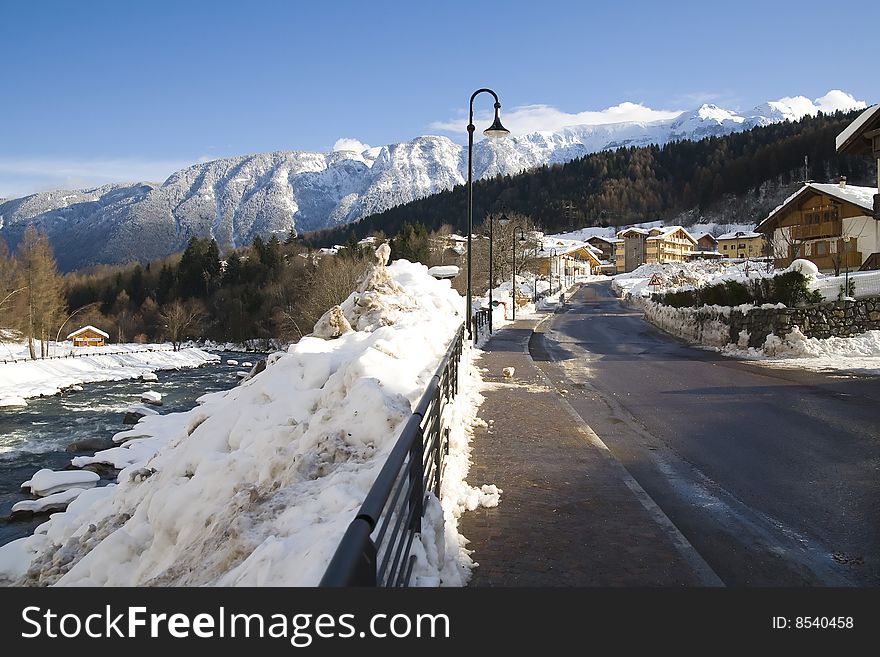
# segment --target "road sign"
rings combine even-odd
[[[661,285],[661,281],[657,273],[654,273],[651,278],[648,285],[651,286],[659,286]]]

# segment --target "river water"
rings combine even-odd
[[[196,399],[206,393],[229,389],[238,384],[237,372],[250,368],[226,364],[227,359],[254,363],[265,355],[220,352],[221,361],[198,368],[157,372],[158,381],[127,380],[85,384],[82,392],[67,392],[62,395],[28,400],[28,406],[20,409],[0,409],[0,545],[32,533],[33,529],[47,519],[48,515],[38,515],[26,520],[6,520],[15,502],[32,498],[21,490],[20,485],[41,468],[61,470],[68,466],[72,457],[83,454],[91,455],[95,450],[71,453],[66,451],[67,446],[75,441],[91,438],[108,437],[131,426],[122,423],[126,407],[140,403],[140,394],[150,389],[163,395],[162,407],[153,407],[162,414],[189,410],[196,405]],[[115,478],[100,481],[99,485],[114,482]]]

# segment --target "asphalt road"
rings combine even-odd
[[[725,358],[709,351],[689,347],[646,323],[638,310],[623,306],[612,294],[608,282],[583,286],[564,313],[556,314],[530,342],[532,356],[567,399],[728,586],[880,586],[880,380],[775,369]]]

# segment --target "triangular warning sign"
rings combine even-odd
[[[657,286],[661,285],[661,281],[657,273],[654,273],[651,278],[649,282],[649,286]]]

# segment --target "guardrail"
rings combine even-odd
[[[439,499],[445,458],[448,452],[448,428],[443,427],[442,416],[445,405],[458,393],[459,364],[464,342],[464,324],[457,331],[454,338],[422,397],[406,424],[356,516],[344,534],[320,582],[321,587],[367,586],[408,587],[417,556],[410,554],[416,535],[420,533],[425,499],[430,491]]]
[[[125,355],[135,353],[173,351],[173,348],[163,349],[146,348],[148,349],[140,349],[123,351],[107,352],[102,351],[100,352],[68,353],[60,355],[50,355],[32,359],[29,356],[16,358],[4,358],[0,360],[3,364],[21,362],[36,362],[44,360],[62,359],[82,357],[110,355]]]

